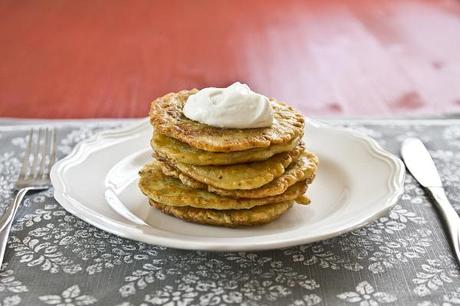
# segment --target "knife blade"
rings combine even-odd
[[[442,183],[439,175],[435,165],[428,151],[421,140],[417,138],[409,138],[404,141],[401,149],[401,153],[405,162],[406,166],[412,174],[422,186],[427,187],[442,187]]]
[[[404,140],[401,149],[401,154],[405,164],[409,171],[420,184],[428,190],[434,200],[437,207],[446,226],[451,242],[452,246],[458,262],[460,265],[460,219],[447,197],[438,172],[430,154],[421,140],[417,138],[409,138]]]

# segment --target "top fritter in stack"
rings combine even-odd
[[[198,91],[194,89],[168,94],[154,101],[151,106],[150,117],[154,130],[151,142],[154,160],[140,171],[140,188],[149,199],[151,205],[166,213],[191,222],[232,227],[267,223],[277,218],[289,209],[295,203],[308,204],[309,200],[304,195],[308,185],[313,181],[318,163],[317,157],[304,149],[302,138],[304,130],[304,117],[288,105],[270,98],[273,114],[273,122],[270,127],[249,129],[219,128],[188,119],[182,112],[188,97]]]

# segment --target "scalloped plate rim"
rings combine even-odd
[[[219,241],[209,241],[199,238],[192,241],[170,237],[162,230],[154,230],[166,236],[146,235],[142,228],[132,229],[133,223],[129,224],[108,218],[93,211],[89,214],[87,207],[66,194],[64,170],[68,167],[84,160],[85,156],[94,145],[98,146],[105,139],[126,137],[142,131],[149,123],[148,118],[144,118],[138,123],[134,123],[124,127],[100,132],[77,144],[70,154],[56,163],[51,170],[51,180],[54,187],[54,196],[57,202],[69,213],[98,228],[118,236],[151,244],[156,244],[168,247],[183,249],[215,251],[264,250],[290,247],[314,242],[335,237],[342,234],[358,229],[370,223],[383,215],[396,204],[404,190],[405,167],[401,160],[382,148],[375,140],[357,131],[339,127],[334,127],[318,121],[308,119],[308,124],[318,128],[329,129],[356,137],[367,148],[368,152],[376,158],[383,160],[392,170],[392,175],[388,177],[387,183],[390,195],[383,202],[379,211],[372,214],[356,218],[352,224],[344,225],[324,234],[307,237],[296,237],[276,242],[265,241],[242,243],[234,245],[228,243],[237,240],[241,242],[242,238],[212,238]]]

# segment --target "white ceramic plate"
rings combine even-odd
[[[384,150],[372,139],[351,131],[332,127],[310,121],[305,132],[306,147],[320,157],[320,165],[316,179],[307,192],[313,203],[307,206],[296,205],[276,221],[267,225],[249,228],[231,229],[188,223],[164,214],[149,206],[147,200],[137,188],[138,170],[151,159],[150,139],[152,134],[152,128],[146,119],[139,124],[126,128],[101,133],[92,138],[77,145],[73,152],[54,166],[51,173],[51,179],[55,189],[55,199],[70,213],[99,228],[119,236],[148,243],[183,249],[222,250],[254,250],[279,248],[308,243],[333,237],[360,227],[379,217],[393,206],[403,191],[404,167],[400,160]]]

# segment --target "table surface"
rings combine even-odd
[[[53,189],[29,195],[19,209],[5,258],[6,262],[0,270],[0,305],[117,305],[121,306],[146,305],[281,305],[292,306],[315,305],[400,305],[439,306],[458,305],[460,301],[460,271],[454,259],[439,218],[432,204],[419,184],[408,173],[405,183],[405,191],[395,207],[383,217],[360,229],[329,240],[281,250],[229,253],[186,251],[144,244],[120,238],[97,229],[68,213],[53,199]],[[421,137],[431,152],[439,170],[449,198],[457,211],[460,211],[460,120],[440,120],[400,121],[355,121],[333,122],[369,135],[390,151],[397,154],[402,139],[409,136]],[[0,122],[0,212],[12,202],[14,181],[19,174],[21,155],[26,145],[26,136],[30,126],[21,124],[10,126]],[[58,157],[66,156],[75,144],[101,130],[118,126],[124,121],[58,123]]]
[[[166,93],[186,88],[227,85],[236,80],[246,82],[257,91],[286,101],[300,109],[305,115],[388,115],[398,113],[422,113],[452,111],[460,109],[460,1],[453,0],[369,1],[292,1],[263,0],[257,1],[140,1],[30,1],[0,0],[0,117],[127,117],[146,116],[151,99]]]

